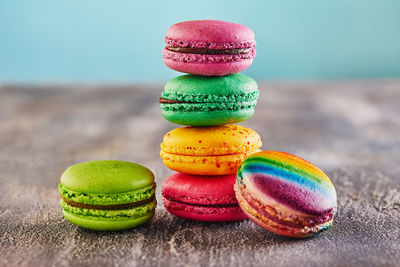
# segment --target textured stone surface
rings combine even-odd
[[[52,87],[6,86],[0,87],[0,265],[5,266],[83,266],[93,264],[131,266],[163,265],[240,266],[254,265],[265,266],[319,266],[374,265],[399,266],[400,256],[400,80],[383,80],[383,81],[328,83],[278,83],[260,84],[260,98],[254,117],[242,124],[257,131],[263,139],[263,149],[286,151],[304,157],[324,170],[336,185],[339,207],[332,229],[313,239],[297,240],[280,237],[265,231],[249,221],[222,224],[185,221],[167,213],[160,202],[160,189],[162,181],[172,173],[163,165],[159,156],[159,145],[165,132],[177,127],[162,118],[158,100],[162,87],[111,87]],[[156,175],[158,204],[155,217],[147,224],[136,229],[122,232],[101,233],[79,229],[62,218],[57,187],[60,174],[71,164],[96,159],[119,159],[138,162],[152,169]]]

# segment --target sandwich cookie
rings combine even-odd
[[[124,161],[107,160],[105,161],[94,161],[76,164],[70,167],[62,174],[59,189],[61,196],[60,204],[62,208],[64,217],[72,223],[81,227],[94,230],[121,230],[131,228],[144,223],[151,219],[154,214],[156,205],[154,176],[152,172],[145,167],[138,164]]]
[[[301,238],[313,236],[331,227],[337,204],[336,192],[334,186],[328,177],[317,167],[301,158],[283,152],[263,151],[250,156],[242,163],[237,173],[237,180],[235,186],[236,196],[242,209],[255,223],[268,230],[280,235]]]
[[[195,126],[213,126],[240,122],[248,119],[253,115],[259,93],[256,82],[248,76],[241,74],[234,74],[220,77],[210,77],[190,75],[182,75],[171,80],[166,84],[159,101],[162,111],[162,115],[169,121],[177,124]]]
[[[209,76],[223,76],[229,74],[237,73],[246,69],[251,65],[256,54],[255,48],[256,44],[253,31],[249,28],[240,24],[216,20],[198,20],[178,23],[170,27],[165,38],[166,46],[162,52],[164,63],[170,68],[174,70],[186,73]]]
[[[241,162],[248,156],[259,151],[262,144],[260,136],[254,131],[239,125],[222,125],[224,126],[206,127],[183,127],[175,129],[166,134],[163,139],[160,155],[165,165],[171,169],[180,172],[197,175],[222,175],[235,174]]]
[[[247,218],[239,206],[233,188],[236,178],[236,174],[217,176],[204,176],[192,175],[181,173],[176,173],[165,180],[161,188],[162,197],[162,201],[166,209],[172,214],[179,217],[190,220],[213,222],[221,222],[242,220]]]

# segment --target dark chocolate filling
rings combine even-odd
[[[174,47],[166,47],[167,49],[168,50],[181,53],[203,54],[227,55],[231,55],[246,54],[252,51],[253,48],[230,49],[216,49],[198,48],[194,48]]]
[[[166,198],[167,200],[175,202],[186,205],[194,206],[199,207],[208,207],[223,208],[228,207],[226,208],[233,207],[239,207],[239,205],[238,203],[220,204],[200,204],[188,203],[177,200],[175,200],[170,198]]]
[[[61,196],[62,200],[71,206],[81,208],[91,209],[108,210],[114,210],[125,209],[134,207],[139,206],[152,201],[155,199],[155,195],[153,194],[150,198],[136,202],[132,203],[119,204],[113,205],[95,205],[79,203],[68,200]]]

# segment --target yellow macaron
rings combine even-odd
[[[259,151],[262,144],[260,136],[254,131],[248,128],[238,125],[224,125],[213,127],[183,127],[175,129],[166,134],[163,139],[160,155],[165,165],[169,168],[176,171],[190,174],[201,175],[221,175],[234,174],[243,160],[249,155]]]

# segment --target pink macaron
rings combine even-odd
[[[210,176],[204,176],[192,175],[181,173],[176,173],[166,179],[162,185],[161,191],[163,204],[167,210],[174,215],[185,219],[210,222],[222,222],[243,220],[247,218],[239,206],[235,194],[233,187],[236,179],[236,175]]]
[[[162,53],[165,64],[170,68],[181,72],[199,75],[210,76],[222,76],[230,74],[237,73],[246,69],[251,65],[256,54],[255,45],[254,32],[249,28],[240,24],[215,20],[198,20],[178,23],[169,28],[165,40],[167,44]]]

